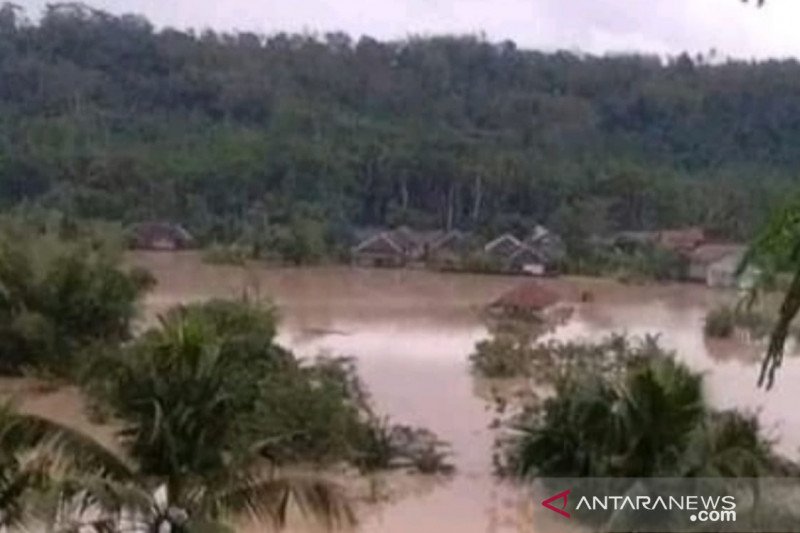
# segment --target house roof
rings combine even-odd
[[[387,232],[393,241],[399,245],[405,250],[412,250],[417,248],[421,248],[436,241],[444,236],[445,232],[441,230],[415,230],[405,226],[401,226]]]
[[[705,234],[704,230],[698,227],[690,227],[683,229],[664,230],[659,232],[657,240],[658,244],[667,249],[678,251],[686,251],[694,249],[705,241]]]
[[[432,251],[438,250],[444,248],[451,248],[460,246],[466,242],[468,238],[467,234],[458,230],[451,230],[430,241],[429,245]]]
[[[383,232],[372,236],[363,241],[354,247],[353,251],[357,253],[361,252],[378,253],[393,253],[402,254],[404,250],[392,237],[392,235],[388,232]]]
[[[493,302],[492,306],[512,308],[533,311],[540,311],[557,303],[560,300],[558,294],[535,281],[528,281],[513,288],[502,295]]]
[[[537,224],[533,229],[530,235],[527,240],[530,242],[535,242],[546,237],[550,236],[551,234],[550,230],[543,226]]]
[[[484,250],[488,253],[500,255],[505,257],[509,257],[518,251],[523,245],[519,240],[510,233],[506,233],[496,238],[485,245]]]
[[[453,239],[463,238],[463,234],[457,231],[445,232],[441,230],[415,230],[406,226],[402,226],[391,230],[381,230],[363,231],[364,238],[353,247],[353,252],[364,252],[397,253],[413,255],[419,255],[426,246],[433,248],[444,246]]]
[[[131,232],[137,239],[144,240],[149,240],[167,237],[187,243],[192,240],[192,236],[184,227],[179,224],[160,221],[148,221],[134,224],[131,227]]]
[[[355,246],[369,239],[386,231],[386,228],[380,227],[360,227],[353,230],[351,237],[352,237],[351,243]]]
[[[744,254],[746,248],[742,245],[734,244],[717,243],[702,245],[696,248],[690,255],[690,260],[695,263],[710,264],[728,257],[741,256]]]

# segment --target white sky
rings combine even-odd
[[[484,32],[490,40],[512,39],[521,47],[551,50],[558,48],[597,53],[639,51],[673,54],[685,51],[696,53],[716,49],[720,56],[745,57],[800,56],[800,0],[770,0],[760,9],[736,0],[88,0],[89,5],[117,14],[128,12],[146,15],[155,25],[184,28],[257,31],[264,34],[282,31],[303,31],[322,32],[342,30],[356,37],[364,34],[383,39],[398,38],[413,34],[470,33]],[[37,17],[46,0],[15,0],[27,9],[29,16]]]

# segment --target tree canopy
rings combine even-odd
[[[50,4],[34,24],[23,10],[7,3],[0,14],[0,206],[33,200],[76,215],[132,221],[150,218],[178,219],[204,240],[250,239],[299,261],[345,240],[354,227],[408,222],[420,226],[456,226],[493,231],[535,221],[573,228],[591,211],[592,227],[612,229],[650,228],[700,223],[728,237],[747,237],[796,177],[800,154],[800,65],[794,60],[754,62],[725,60],[713,54],[664,58],[642,55],[593,56],[578,53],[523,50],[510,41],[489,42],[478,36],[415,37],[386,43],[366,36],[356,40],[343,33],[270,35],[160,30],[138,15],[114,16],[77,3]]]

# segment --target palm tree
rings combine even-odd
[[[747,476],[754,477],[768,473],[777,474],[784,470],[779,459],[772,453],[770,443],[761,436],[757,418],[733,412],[714,412],[707,409],[702,390],[702,377],[669,357],[656,357],[635,362],[619,376],[583,374],[557,386],[555,395],[546,400],[540,407],[522,415],[523,424],[517,424],[518,434],[511,440],[511,465],[521,477],[617,477],[621,478]]]
[[[515,474],[525,478],[546,477],[599,477],[607,475],[616,456],[614,435],[618,432],[618,419],[613,409],[617,398],[615,392],[609,384],[595,375],[584,379],[559,383],[553,396],[546,399],[540,408],[534,408],[521,415],[513,428],[517,434],[511,439],[511,468]]]
[[[670,357],[655,357],[642,364],[636,364],[626,372],[623,381],[617,390],[618,402],[613,408],[618,418],[620,456],[619,461],[620,472],[614,474],[632,477],[646,477],[673,474],[688,441],[688,436],[694,428],[703,422],[706,412],[702,389],[702,378]]]
[[[269,443],[258,439],[252,418],[257,390],[253,387],[265,365],[276,364],[272,347],[249,352],[244,343],[238,343],[236,351],[231,351],[224,335],[211,326],[202,314],[183,310],[163,318],[160,327],[150,331],[126,350],[103,358],[92,370],[92,389],[109,407],[112,415],[124,424],[120,434],[124,447],[138,467],[136,481],[107,487],[112,510],[120,512],[126,509],[125,496],[134,496],[127,509],[136,511],[138,523],[149,531],[157,531],[165,523],[175,532],[226,528],[230,518],[241,513],[248,514],[276,528],[283,526],[292,505],[320,519],[329,527],[352,522],[353,515],[339,487],[317,476],[305,475],[288,475],[266,458],[265,449]]]
[[[49,494],[58,494],[60,498],[80,485],[79,480],[86,472],[94,476],[111,479],[129,476],[131,471],[125,461],[86,435],[48,419],[18,412],[10,402],[0,404],[0,529],[19,526],[31,520],[42,518],[42,513],[37,512],[38,504]]]

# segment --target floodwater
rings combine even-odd
[[[353,356],[379,410],[398,422],[426,426],[451,443],[457,473],[451,479],[419,484],[391,502],[377,507],[362,518],[359,531],[394,533],[504,533],[533,531],[530,518],[533,506],[522,489],[496,482],[491,473],[493,406],[487,393],[489,386],[470,376],[467,358],[476,341],[488,335],[479,313],[482,307],[521,280],[515,277],[442,274],[418,270],[379,270],[342,267],[296,268],[291,269],[205,265],[192,253],[136,253],[129,260],[151,270],[160,284],[146,302],[148,318],[177,303],[256,292],[272,298],[281,313],[280,341],[300,355],[311,356],[321,352]],[[780,372],[775,389],[768,393],[756,388],[759,349],[734,341],[710,343],[703,339],[702,324],[707,309],[725,295],[692,285],[623,286],[609,280],[559,279],[543,281],[576,305],[573,317],[553,334],[559,338],[596,337],[615,331],[639,335],[647,333],[660,334],[663,343],[691,366],[706,373],[710,399],[716,406],[758,410],[766,428],[778,441],[781,452],[795,458],[800,441],[800,415],[793,389],[800,380],[800,366],[791,358]],[[579,304],[575,296],[588,289],[596,296],[591,303]]]
[[[363,532],[408,533],[493,533],[530,531],[531,506],[522,490],[497,482],[491,474],[492,429],[488,428],[494,416],[487,385],[470,376],[467,358],[476,341],[488,335],[479,310],[521,279],[516,277],[443,274],[417,270],[382,270],[339,267],[276,269],[203,265],[193,253],[134,255],[133,261],[152,270],[160,284],[147,303],[151,314],[180,302],[242,293],[243,289],[271,297],[281,310],[280,342],[307,357],[323,352],[354,357],[378,409],[396,421],[428,427],[452,445],[457,474],[448,481],[425,485],[369,514],[360,526]],[[759,349],[736,341],[706,342],[701,327],[707,309],[725,296],[693,285],[623,286],[611,281],[580,279],[545,280],[568,301],[584,290],[592,290],[594,302],[578,305],[571,319],[554,333],[558,338],[597,337],[616,331],[635,335],[660,334],[663,343],[694,368],[706,372],[709,395],[714,405],[758,410],[766,429],[778,440],[781,451],[794,457],[800,444],[800,415],[792,389],[800,380],[800,366],[789,360],[782,370],[775,389],[768,393],[756,388]]]

